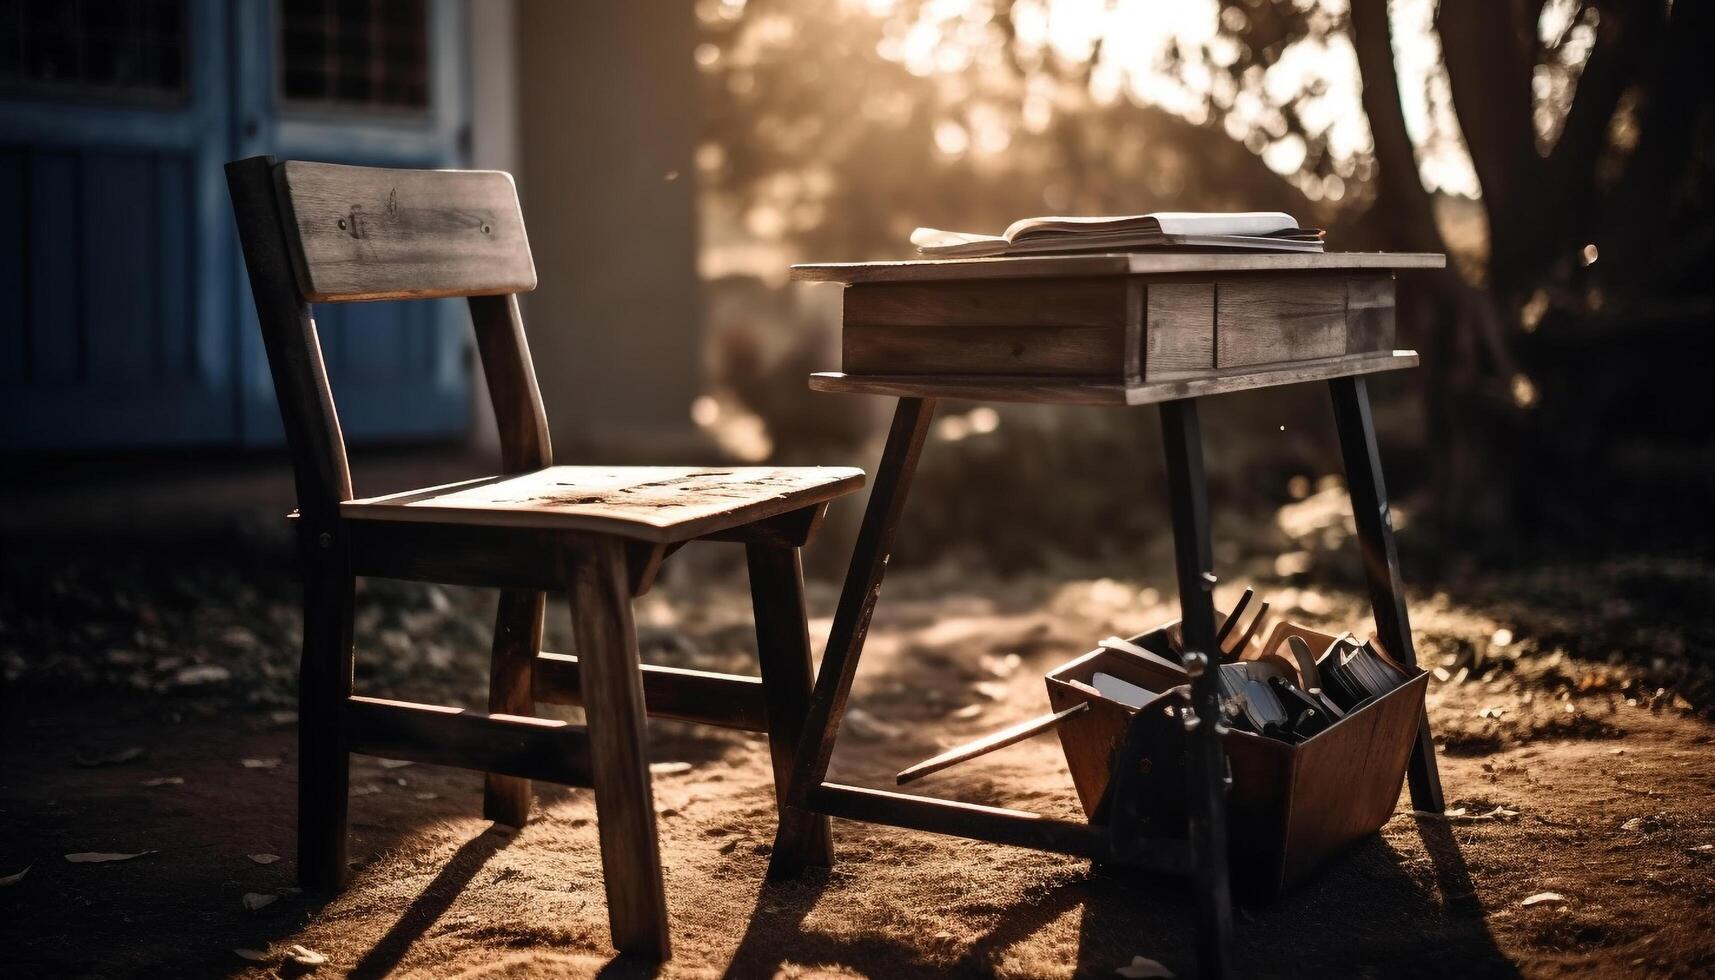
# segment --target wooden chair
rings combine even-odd
[[[784,800],[813,679],[798,550],[812,535],[831,500],[860,488],[864,474],[852,468],[553,467],[548,428],[515,294],[535,288],[536,276],[513,183],[507,173],[371,169],[256,157],[228,164],[227,176],[256,308],[295,470],[304,595],[304,635],[300,683],[299,878],[305,887],[338,888],[347,878],[348,753],[357,752],[481,770],[487,774],[484,816],[516,826],[526,821],[532,778],[594,788],[612,942],[621,951],[665,959],[669,941],[644,727],[645,713],[769,734],[778,800]],[[354,500],[344,446],[310,304],[466,296],[500,432],[503,475],[372,499]],[[353,579],[363,575],[500,588],[487,713],[353,695]],[[640,665],[630,600],[650,587],[664,558],[692,539],[744,543],[757,629],[761,678]],[[773,857],[777,871],[830,861],[827,818],[782,809]],[[565,590],[570,598],[577,656],[540,653],[546,590]],[[586,727],[531,717],[535,701],[583,705]]]

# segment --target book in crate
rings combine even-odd
[[[1398,799],[1423,706],[1428,674],[1387,662],[1399,685],[1350,703],[1333,723],[1299,740],[1287,740],[1231,724],[1221,738],[1232,776],[1228,810],[1230,868],[1235,889],[1251,898],[1270,899],[1300,881],[1341,848],[1378,830],[1392,814]],[[1144,801],[1146,825],[1135,829],[1142,836],[1183,836],[1185,832],[1184,725],[1178,714],[1186,703],[1181,697],[1155,697],[1138,708],[1102,695],[1094,682],[1099,673],[1117,678],[1153,693],[1171,692],[1187,679],[1160,666],[1172,662],[1176,621],[1116,644],[1102,645],[1045,676],[1052,709],[1070,714],[1056,726],[1081,804],[1092,821],[1106,820],[1104,802],[1112,777],[1112,761],[1134,717],[1142,713],[1150,736],[1140,770],[1139,798]],[[1249,638],[1231,666],[1274,661],[1292,637],[1338,656],[1345,639],[1282,621],[1265,642]],[[1152,662],[1125,648],[1137,647],[1156,655]]]
[[[1249,590],[1231,615],[1218,615],[1223,709],[1227,722],[1221,738],[1231,774],[1228,815],[1231,878],[1237,890],[1251,898],[1270,899],[1296,883],[1345,845],[1378,830],[1394,811],[1423,708],[1428,675],[1395,662],[1380,647],[1345,634],[1333,636],[1281,619],[1265,637],[1258,632],[1269,607],[1263,602],[1247,630],[1234,631],[1250,595]],[[1182,665],[1179,623],[1175,621],[1127,639],[1115,637],[1045,675],[1051,713],[1013,725],[904,769],[896,777],[901,785],[1055,728],[1080,802],[1092,824],[1110,823],[1114,761],[1132,726],[1141,726],[1143,752],[1136,773],[1135,797],[1142,801],[1141,824],[1125,831],[1149,838],[1186,836],[1186,719],[1190,716],[1189,676]]]

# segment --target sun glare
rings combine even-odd
[[[1243,21],[1243,13],[1210,0],[1019,0],[1009,10],[1016,57],[1025,65],[1092,63],[1088,74],[1089,97],[1100,106],[1125,98],[1203,125],[1213,103],[1230,135],[1260,155],[1269,168],[1296,180],[1311,197],[1337,199],[1344,194],[1344,179],[1298,175],[1309,157],[1303,138],[1288,133],[1281,106],[1291,103],[1303,126],[1325,143],[1330,160],[1345,178],[1370,146],[1355,52],[1344,33],[1290,43],[1270,68],[1234,87],[1230,76],[1208,67],[1232,65],[1241,55],[1234,40],[1222,31],[1222,16]],[[1408,130],[1420,149],[1420,173],[1430,190],[1475,197],[1478,184],[1460,139],[1447,88],[1438,71],[1440,52],[1432,27],[1435,0],[1393,0],[1395,54]],[[847,6],[887,22],[877,53],[915,75],[963,87],[971,73],[987,70],[997,53],[992,33],[997,12],[992,0],[929,0],[912,13],[893,0],[847,0]],[[935,127],[935,147],[946,156],[1000,151],[1008,142],[969,118]],[[1047,130],[1053,115],[1053,99],[1029,93],[1018,125],[1035,134]],[[1330,18],[1345,13],[1344,0],[1307,0],[1307,6]],[[1543,14],[1546,19],[1570,17],[1558,2]],[[1205,53],[1206,58],[1173,59],[1174,51]]]

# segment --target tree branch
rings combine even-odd
[[[1432,203],[1422,184],[1415,151],[1404,122],[1386,0],[1353,0],[1349,16],[1362,87],[1361,100],[1371,129],[1377,173],[1377,196],[1372,211],[1378,219],[1376,227],[1387,247],[1406,250],[1445,252],[1445,244],[1435,220]]]
[[[1609,128],[1623,92],[1633,83],[1665,24],[1660,0],[1611,0],[1598,5],[1599,20],[1595,44],[1582,70],[1561,133],[1548,159],[1549,185],[1562,190],[1562,206],[1554,210],[1559,231],[1551,245],[1563,245],[1576,236],[1593,211],[1598,162],[1607,144]]]

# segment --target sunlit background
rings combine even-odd
[[[1279,209],[1326,230],[1329,249],[1447,252],[1448,269],[1400,275],[1398,341],[1422,366],[1369,377],[1402,573],[1450,808],[1447,822],[1402,813],[1321,884],[1240,916],[1246,966],[1332,976],[1672,973],[1711,963],[1708,752],[1715,715],[1715,383],[1715,1],[1688,0],[0,0],[0,462],[0,892],[7,917],[0,976],[274,974],[313,955],[354,976],[626,973],[609,953],[592,797],[541,788],[539,818],[515,836],[487,827],[476,774],[374,758],[352,763],[354,888],[331,902],[294,887],[293,795],[302,617],[293,477],[221,168],[254,154],[390,168],[491,168],[515,174],[540,287],[521,299],[557,463],[858,465],[874,475],[892,400],[809,392],[807,374],[841,368],[839,287],[789,282],[791,263],[911,258],[914,226],[994,233],[1028,215]],[[1179,616],[1158,411],[943,402],[917,468],[830,776],[843,783],[894,788],[900,769],[1043,710],[1043,674],[1110,635],[1128,636]],[[678,971],[732,974],[1113,976],[1139,955],[1194,973],[1186,893],[1021,852],[837,826],[838,869],[791,885],[765,884],[776,793],[765,739],[665,722],[649,732]],[[1251,588],[1277,619],[1366,636],[1374,622],[1326,386],[1306,383],[1200,401],[1219,607]],[[501,455],[463,304],[319,304],[313,312],[360,497],[495,473]],[[364,577],[351,623],[358,693],[480,709],[489,704],[494,591]],[[744,548],[709,542],[678,551],[634,611],[644,663],[750,674],[758,658]],[[1056,739],[1044,737],[938,776],[928,794],[1063,816],[1079,811]],[[812,653],[824,651],[863,506],[838,500],[803,555]],[[551,598],[543,649],[579,654],[566,601]]]
[[[1426,369],[1393,384],[1385,418],[1411,494],[1454,523],[1489,524],[1547,489],[1517,486],[1517,469],[1563,471],[1612,438],[1648,445],[1599,481],[1533,511],[1576,521],[1588,500],[1633,491],[1708,460],[1708,445],[1684,421],[1696,408],[1650,378],[1661,342],[1709,321],[1711,301],[1697,269],[1710,254],[1709,161],[1693,154],[1665,165],[1650,143],[1685,145],[1687,120],[1707,119],[1706,95],[1676,89],[1703,75],[1666,21],[1691,13],[1570,0],[1512,4],[1306,0],[845,0],[833,3],[702,0],[696,5],[703,128],[696,145],[701,272],[707,287],[706,389],[692,415],[730,453],[750,460],[872,434],[877,422],[799,395],[802,374],[837,362],[837,295],[785,284],[791,262],[910,257],[909,234],[916,225],[995,233],[1017,218],[1043,214],[1118,214],[1165,210],[1283,210],[1327,231],[1329,248],[1448,251],[1452,270],[1402,284],[1402,341],[1424,352]],[[1236,428],[1217,451],[1238,470],[1317,472],[1330,464],[1325,448],[1291,434],[1323,423],[1321,406],[1287,399],[1268,407],[1242,399],[1225,410]],[[1018,440],[1017,425],[1048,426],[1056,443],[1116,439],[1038,410],[959,416],[944,431]],[[1650,338],[1618,339],[1642,316]]]

